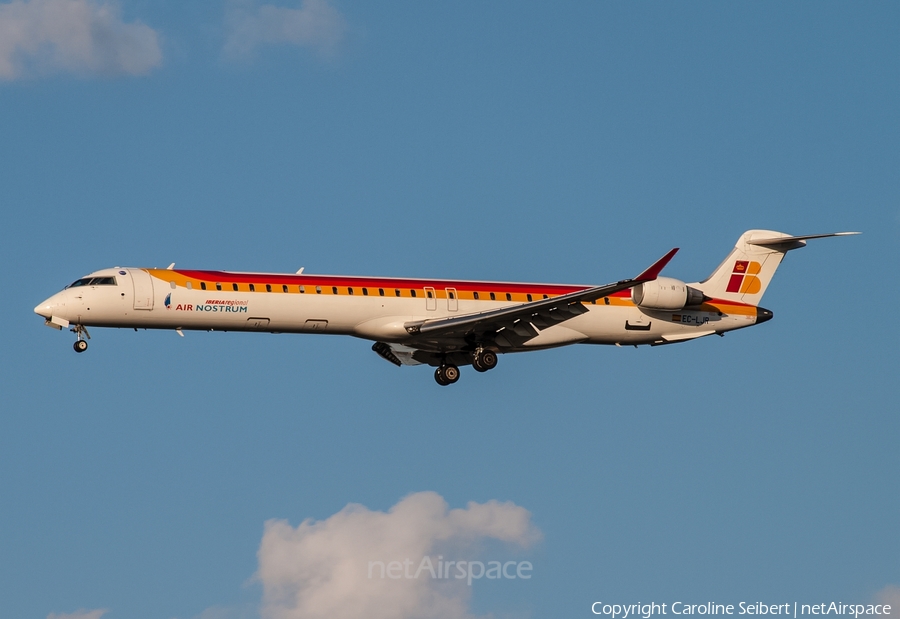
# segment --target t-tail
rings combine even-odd
[[[778,267],[787,252],[805,246],[807,240],[819,238],[860,234],[856,232],[842,232],[816,235],[792,236],[784,233],[766,230],[750,230],[741,235],[732,251],[717,269],[703,282],[689,284],[708,297],[758,305]]]

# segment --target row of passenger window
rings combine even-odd
[[[417,289],[393,289],[394,296],[399,297],[404,296],[402,291],[407,290],[410,297],[417,297]],[[277,291],[279,286],[265,283],[265,292]],[[288,293],[292,290],[288,285],[284,284],[279,287],[283,293]],[[435,292],[431,289],[425,289],[426,298],[433,298]],[[215,290],[220,291],[224,290],[222,282],[215,282]],[[331,294],[336,295],[340,294],[338,286],[331,286]],[[360,289],[362,296],[369,296],[369,290],[366,286]],[[251,292],[257,292],[257,285],[250,283],[247,288]],[[306,293],[306,286],[300,285],[295,288],[300,293]],[[385,288],[377,288],[378,296],[386,296]],[[448,291],[448,298],[454,300],[457,296],[455,291]],[[322,294],[323,290],[321,286],[314,286],[315,294]],[[498,296],[495,292],[488,293],[490,300],[497,300]],[[231,283],[231,290],[236,291],[240,290],[238,283]],[[354,287],[346,287],[347,294],[354,295],[355,291]],[[474,301],[482,298],[478,291],[472,293]],[[525,295],[528,302],[533,301],[536,295],[529,294]],[[200,282],[200,290],[208,290],[206,282]],[[512,293],[505,293],[505,300],[513,301]],[[186,285],[187,289],[193,289],[192,282],[188,281]],[[176,284],[173,280],[170,284],[172,289],[176,289]],[[542,298],[547,299],[549,295],[543,294]],[[262,284],[259,289],[262,291]]]

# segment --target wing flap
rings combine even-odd
[[[389,344],[382,342],[376,342],[372,347],[373,351],[386,360],[398,366],[405,365],[418,365],[423,363],[413,357],[418,350],[397,344]]]

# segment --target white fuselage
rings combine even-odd
[[[338,334],[406,345],[413,339],[404,326],[411,322],[472,313],[526,303],[532,300],[564,294],[587,286],[434,280],[382,279],[311,275],[260,274],[125,268],[116,268],[94,272],[41,303],[35,310],[53,326],[81,325],[102,327]],[[750,326],[761,320],[756,306],[714,299],[688,310],[647,310],[635,305],[627,292],[584,304],[588,312],[544,329],[528,341],[498,352],[511,352],[579,343],[610,344],[665,344]]]

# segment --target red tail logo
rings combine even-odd
[[[761,281],[756,276],[759,272],[761,267],[760,263],[754,261],[738,260],[735,263],[726,291],[730,293],[751,294],[755,294],[759,292],[761,288]]]

